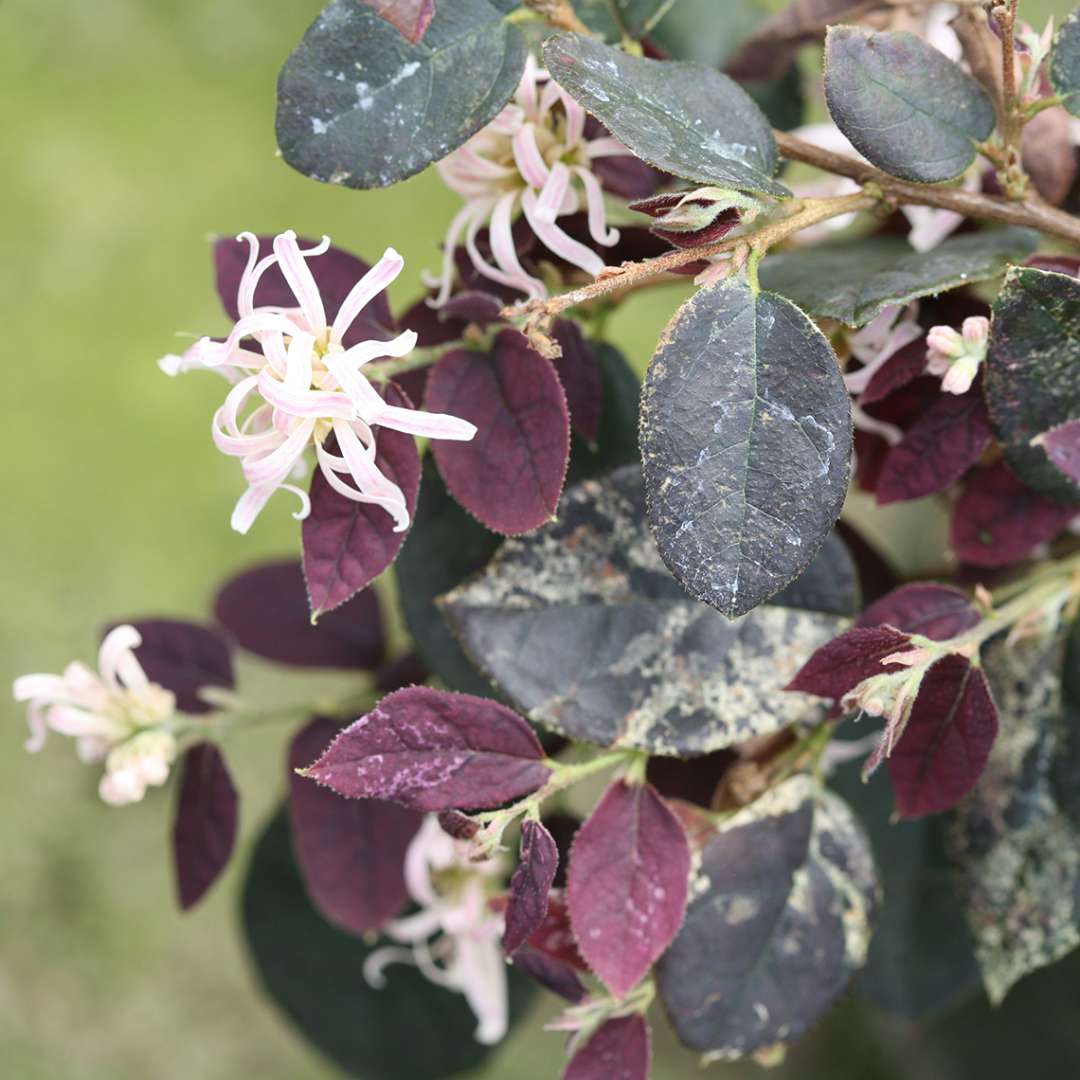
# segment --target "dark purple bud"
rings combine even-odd
[[[480,828],[479,824],[472,818],[456,810],[449,810],[438,813],[438,822],[443,831],[455,839],[460,840],[470,840],[476,835]]]
[[[714,199],[703,193],[711,189],[701,189],[701,192],[680,192],[659,194],[630,204],[630,208],[655,219],[650,228],[653,233],[677,247],[691,248],[713,243],[721,239],[740,222],[740,211],[725,200]]]
[[[521,830],[520,862],[511,879],[505,916],[504,949],[510,956],[528,940],[542,925],[548,909],[549,895],[559,863],[559,853],[554,839],[541,822],[526,819]]]

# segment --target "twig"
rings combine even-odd
[[[920,205],[955,211],[968,217],[1031,228],[1080,247],[1080,219],[1046,203],[1033,191],[1021,202],[951,187],[913,183],[894,178],[865,162],[821,148],[784,132],[775,131],[776,140],[782,156],[861,182],[877,184],[889,198],[899,204]]]
[[[1006,194],[1015,199],[1022,199],[1027,186],[1027,178],[1023,171],[1021,161],[1021,142],[1023,123],[1017,99],[1015,60],[1015,23],[1019,0],[1002,0],[992,8],[992,14],[1000,29],[1002,41],[1002,107],[1000,121],[1000,134],[1003,151],[1003,164],[999,171],[999,179]]]
[[[589,35],[590,31],[577,15],[568,0],[524,0],[525,7],[533,10],[544,17],[551,25],[559,29]]]

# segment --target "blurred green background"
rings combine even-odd
[[[241,484],[236,463],[217,454],[209,438],[209,420],[224,385],[211,374],[169,380],[154,365],[158,356],[185,346],[175,333],[218,332],[225,326],[211,282],[207,238],[214,232],[295,230],[322,235],[373,260],[391,243],[405,255],[408,269],[393,291],[398,306],[419,292],[419,270],[436,265],[436,243],[456,201],[430,174],[388,191],[358,194],[309,182],[276,160],[273,133],[274,87],[278,66],[321,6],[316,0],[8,0],[0,6],[0,92],[4,105],[2,172],[4,383],[6,401],[0,684],[28,671],[57,671],[72,657],[90,658],[106,619],[151,614],[204,615],[217,582],[261,556],[296,553],[299,535],[288,498],[275,501],[246,539],[229,531],[228,518]],[[171,793],[155,792],[141,806],[116,811],[97,801],[95,772],[77,764],[71,746],[55,738],[38,758],[23,754],[23,710],[4,698],[0,764],[0,934],[0,1076],[19,1078],[296,1078],[334,1075],[258,997],[234,926],[236,899],[248,843],[283,790],[282,730],[235,736],[229,749],[243,797],[242,848],[223,881],[192,915],[177,915],[165,844],[171,816]],[[847,1046],[845,1071],[806,1048],[790,1069],[797,1076],[891,1076],[850,1007],[829,1028]],[[532,1031],[515,1035],[483,1076],[540,1080],[558,1072],[560,1037]],[[670,292],[645,300],[614,324],[614,338],[641,366],[675,301]],[[696,1075],[693,1058],[665,1054],[656,1080]],[[891,1051],[910,1045],[907,1031],[870,1019]],[[1034,22],[1071,4],[1024,0],[1023,11]]]

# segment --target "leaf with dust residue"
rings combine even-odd
[[[715,1059],[730,1060],[800,1037],[827,1012],[865,961],[878,902],[877,878],[867,839],[847,804],[819,787],[810,777],[799,775],[784,782],[718,825],[706,836],[691,884],[691,900],[680,932],[657,966],[657,988],[682,1043]]]
[[[976,954],[991,1001],[1000,1002],[1016,981],[1031,972],[1056,961],[1080,945],[1080,831],[1063,810],[1055,781],[1057,766],[1068,745],[1062,698],[1063,634],[1046,641],[1023,640],[1010,648],[1000,636],[983,651],[983,664],[1000,716],[1000,730],[985,771],[970,797],[955,811],[949,836],[951,855],[958,869],[967,918],[976,939]]]
[[[842,542],[831,536],[814,564],[771,603],[733,622],[688,596],[665,568],[645,520],[645,495],[639,468],[620,469],[601,482],[589,481],[565,493],[557,520],[528,536],[506,542],[483,573],[441,599],[442,610],[468,653],[530,719],[558,732],[601,745],[631,747],[669,756],[702,754],[778,729],[805,717],[812,705],[807,697],[781,690],[816,649],[843,630],[858,601],[855,569]]]

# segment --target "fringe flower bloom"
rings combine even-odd
[[[479,1042],[491,1045],[503,1039],[508,1027],[507,973],[500,943],[504,919],[490,908],[488,883],[493,878],[502,878],[505,868],[501,860],[472,861],[473,849],[468,841],[456,840],[443,831],[435,815],[429,815],[412,841],[405,857],[405,879],[410,895],[420,908],[415,914],[390,922],[383,930],[390,938],[409,947],[386,946],[371,953],[364,964],[364,976],[373,987],[385,985],[384,968],[394,962],[414,963],[431,982],[464,994],[479,1023],[474,1036]]]
[[[166,728],[175,710],[174,693],[149,680],[133,651],[143,642],[137,629],[127,624],[111,630],[100,647],[97,673],[78,661],[68,665],[62,675],[32,674],[15,679],[13,690],[16,701],[29,703],[28,716],[31,733],[25,747],[33,753],[43,748],[49,729],[74,738],[79,758],[88,763],[104,761],[106,770],[98,789],[105,802],[118,806],[142,800],[147,787],[163,785],[177,751],[176,737]]]
[[[363,365],[377,359],[406,356],[415,346],[418,335],[408,330],[389,340],[365,340],[346,348],[342,339],[365,307],[397,278],[404,266],[403,258],[392,248],[351,288],[331,323],[308,260],[328,252],[329,237],[313,248],[302,251],[291,229],[274,237],[271,254],[259,259],[259,239],[251,233],[240,234],[251,248],[236,298],[239,317],[223,343],[203,338],[181,358],[167,357],[160,365],[170,375],[199,366],[221,370],[234,384],[212,422],[213,441],[223,453],[240,458],[248,488],[233,510],[232,527],[245,534],[273,493],[283,487],[300,497],[299,519],[311,512],[307,493],[287,481],[304,474],[306,448],[314,447],[317,462],[331,488],[350,500],[382,506],[394,519],[396,532],[408,528],[409,516],[403,491],[377,468],[374,426],[382,426],[420,437],[471,440],[477,429],[465,420],[388,404],[362,372]],[[276,265],[296,300],[297,307],[255,306],[254,297],[261,277]],[[336,439],[336,450],[325,445],[331,433]]]
[[[630,155],[623,143],[605,134],[588,138],[585,110],[559,87],[530,55],[513,99],[490,124],[436,166],[445,183],[464,198],[465,204],[452,221],[445,238],[442,273],[426,282],[439,291],[432,304],[439,307],[448,301],[454,278],[454,251],[463,235],[467,254],[478,273],[492,281],[538,299],[546,295],[545,285],[521,266],[512,232],[512,223],[519,208],[538,239],[556,256],[596,277],[606,265],[597,253],[560,229],[557,218],[577,212],[584,196],[590,235],[598,245],[609,247],[618,242],[619,231],[607,228],[603,189],[592,165],[597,158]],[[493,266],[479,250],[476,237],[488,225]]]

